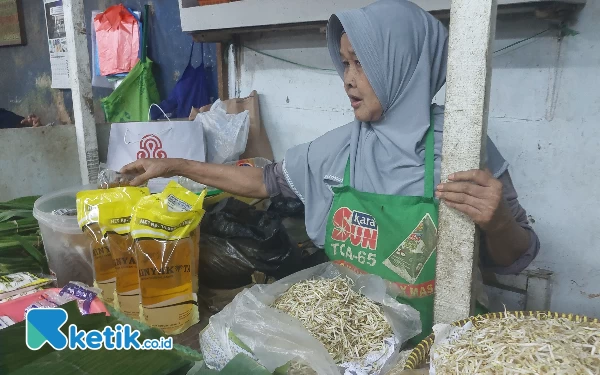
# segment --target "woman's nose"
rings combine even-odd
[[[347,88],[351,88],[355,87],[355,84],[354,75],[348,72],[344,75],[344,83],[346,87]]]

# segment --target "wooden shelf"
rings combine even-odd
[[[193,33],[198,40],[215,42],[228,40],[233,34],[265,30],[316,27],[322,27],[332,14],[339,11],[363,7],[373,2],[373,0],[244,0],[222,4],[206,6],[198,6],[196,0],[179,0],[180,8],[181,25],[184,32]],[[556,16],[566,18],[585,4],[587,0],[498,0],[500,14],[513,13],[526,13]],[[445,18],[449,16],[450,0],[412,0],[418,5],[440,18]]]

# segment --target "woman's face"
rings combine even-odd
[[[381,118],[383,111],[382,107],[360,64],[353,48],[350,43],[348,36],[344,33],[341,38],[340,52],[342,61],[344,65],[344,87],[354,110],[355,116],[359,121],[366,122],[376,122]]]

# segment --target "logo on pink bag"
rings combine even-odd
[[[140,151],[137,152],[137,159],[148,158],[167,158],[167,154],[162,148],[162,143],[161,139],[157,136],[153,134],[148,134],[143,137],[140,141]]]

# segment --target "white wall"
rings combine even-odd
[[[600,2],[590,0],[573,27],[582,34],[557,41],[555,31],[494,56],[489,133],[511,166],[513,180],[542,243],[541,253],[532,266],[554,270],[552,310],[600,316],[600,233],[598,226],[600,195],[600,165],[595,153],[600,146],[600,127],[598,123],[600,108],[600,20]],[[230,72],[236,72],[238,80],[230,80],[230,92],[245,96],[254,88],[260,93],[262,117],[277,159],[281,161],[287,148],[313,139],[331,129],[351,121],[353,117],[339,77],[335,73],[310,70],[258,54],[244,47],[240,56],[238,70],[230,66]],[[255,49],[302,64],[332,69],[323,34],[271,33],[244,38],[242,43]],[[545,22],[527,19],[499,20],[495,50],[532,35],[548,27]],[[443,91],[438,97],[437,103],[443,102]]]

